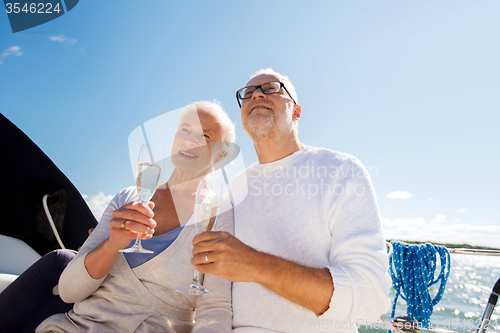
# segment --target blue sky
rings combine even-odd
[[[237,124],[237,133],[246,166],[257,161],[251,141],[241,129],[235,91],[245,85],[251,73],[261,68],[270,67],[289,76],[296,88],[303,112],[299,125],[301,142],[355,155],[369,169],[377,193],[386,236],[405,239],[464,242],[500,247],[499,178],[500,106],[500,36],[500,1],[263,1],[243,2],[229,1],[176,3],[161,0],[137,1],[82,1],[73,10],[55,20],[23,32],[12,34],[6,13],[0,11],[0,111],[26,133],[52,159],[77,187],[95,210],[122,188],[133,184],[127,145],[127,137],[137,126],[163,113],[202,99],[218,99]]]

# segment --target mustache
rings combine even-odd
[[[268,107],[270,109],[272,109],[272,103],[268,102],[269,101],[265,101],[261,100],[263,101],[254,101],[250,103],[249,107],[250,111],[256,106],[258,105]]]

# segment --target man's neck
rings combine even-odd
[[[303,149],[305,145],[301,143],[296,135],[291,135],[287,137],[277,140],[270,138],[263,139],[256,141],[254,141],[254,145],[260,164],[264,164],[274,162],[282,159],[294,153]]]

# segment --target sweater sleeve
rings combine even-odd
[[[61,275],[59,282],[59,291],[61,299],[67,303],[75,303],[81,301],[94,293],[102,283],[106,277],[99,279],[93,279],[88,273],[85,267],[85,258],[88,253],[104,241],[110,235],[110,228],[109,223],[111,219],[113,211],[119,208],[133,197],[133,189],[129,188],[122,191],[115,196],[109,204],[95,229],[87,239],[83,245],[79,252],[67,266]]]
[[[219,332],[231,332],[232,325],[231,282],[227,280],[211,274],[205,274],[203,285],[213,292],[201,297],[196,313],[195,326],[193,332],[200,333]],[[233,219],[233,209],[222,209],[222,212],[219,216],[216,227],[217,231],[225,231],[234,234]]]
[[[321,317],[329,318],[350,323],[365,324],[376,321],[381,315],[389,310],[390,305],[388,294],[392,283],[388,274],[388,260],[385,247],[385,241],[382,231],[378,207],[373,187],[367,172],[358,160],[351,158],[344,162],[339,171],[339,180],[338,184],[342,185],[334,198],[324,199],[332,202],[326,202],[326,212],[332,237],[329,259],[330,264],[329,268],[333,281],[334,289],[329,308]]]

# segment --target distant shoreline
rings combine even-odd
[[[442,243],[426,241],[411,241],[407,240],[391,239],[387,239],[387,242],[396,241],[398,241],[410,244],[423,244],[430,243],[434,245],[440,245],[445,247],[449,249],[453,249],[460,248],[468,249],[489,250],[493,250],[500,251],[500,248],[481,246],[475,246],[468,244],[460,244],[446,243]]]

